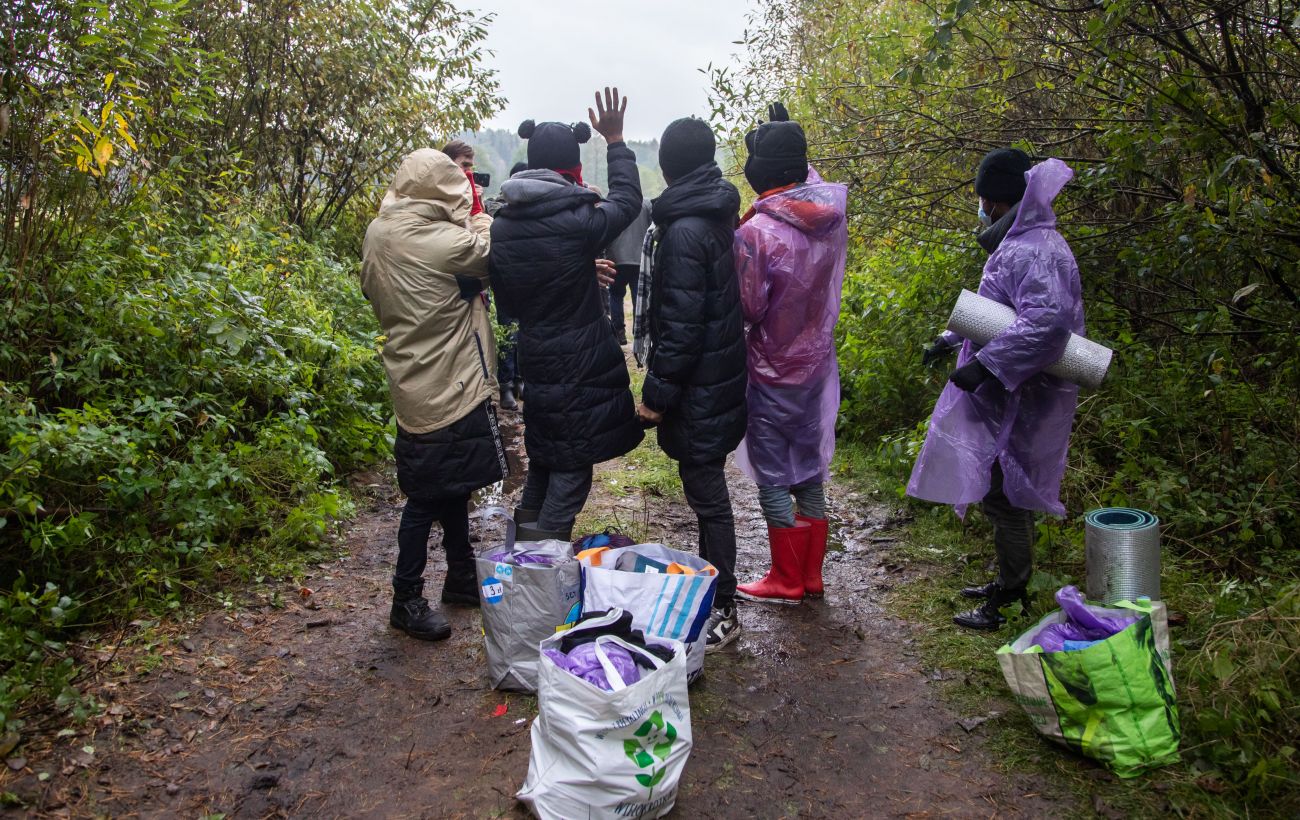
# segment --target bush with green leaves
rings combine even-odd
[[[240,570],[253,571],[251,558],[320,545],[329,521],[345,513],[348,501],[332,485],[343,473],[388,454],[387,392],[377,350],[377,326],[359,287],[354,262],[339,262],[286,229],[269,227],[236,211],[190,223],[153,211],[83,245],[79,254],[48,274],[48,300],[14,301],[0,318],[0,484],[0,580],[14,590],[1,600],[15,612],[34,612],[24,640],[8,637],[4,664],[32,664],[28,643],[57,634],[57,630],[137,607],[179,607],[186,590]],[[26,595],[27,578],[47,586],[58,608]],[[75,618],[66,619],[73,601],[83,602]],[[25,690],[12,688],[0,698],[20,696]]]

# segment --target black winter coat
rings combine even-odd
[[[642,200],[635,154],[622,142],[608,146],[609,200],[548,170],[521,172],[502,185],[505,203],[492,224],[489,266],[492,287],[501,309],[518,322],[518,367],[527,386],[524,404],[525,442],[530,461],[550,470],[579,470],[624,454],[636,447],[644,435],[636,419],[625,358],[613,334],[595,274],[595,258],[640,212]]]
[[[659,231],[649,312],[652,347],[643,393],[645,406],[665,415],[658,432],[659,445],[671,458],[688,463],[699,463],[724,457],[736,448],[746,432],[746,357],[742,311],[732,246],[740,199],[737,189],[723,178],[718,166],[712,162],[675,181],[653,204],[653,220]]]
[[[445,427],[426,433],[414,434],[398,426],[394,449],[399,487],[409,497],[442,499],[464,496],[503,479],[509,468],[494,411],[485,400],[465,416]]]

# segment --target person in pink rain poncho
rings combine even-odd
[[[768,526],[772,565],[764,579],[737,587],[739,597],[760,602],[794,603],[823,592],[822,573],[828,529],[824,488],[835,446],[834,429],[840,399],[838,369],[833,332],[838,317],[847,250],[846,185],[825,182],[807,162],[807,144],[801,125],[790,120],[779,102],[769,109],[770,120],[745,138],[749,154],[744,173],[759,198],[736,232],[734,248],[746,328],[749,415],[746,435],[737,452],[737,463],[759,486],[760,503]]]
[[[1013,308],[1017,316],[1012,325],[981,348],[946,332],[925,352],[927,362],[962,344],[956,367],[935,406],[925,441],[906,489],[912,497],[955,505],[960,515],[972,502],[979,502],[993,525],[999,575],[990,583],[961,590],[964,597],[985,599],[981,606],[953,618],[959,626],[993,630],[1005,622],[1000,607],[1023,598],[1031,575],[1035,511],[1064,515],[1059,495],[1079,387],[1042,371],[1060,358],[1071,333],[1085,334],[1078,268],[1070,248],[1057,229],[1052,202],[1074,174],[1064,162],[1053,158],[1034,166],[1027,155],[1011,148],[990,152],[981,163],[975,184],[982,220],[992,223],[978,238],[990,254],[977,293]]]

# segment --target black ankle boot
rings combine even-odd
[[[972,599],[988,599],[994,592],[997,588],[997,582],[994,580],[985,584],[977,586],[968,586],[961,589],[959,594],[964,597]]]
[[[441,596],[441,600],[443,604],[471,607],[480,607],[479,589],[475,564],[472,559],[464,562],[449,562],[447,574]]]
[[[505,410],[510,411],[514,411],[518,410],[518,405],[513,392],[513,388],[510,383],[506,383],[500,386],[500,407]]]
[[[549,531],[538,528],[536,522],[521,525],[517,523],[516,536],[516,542],[532,542],[548,540],[570,541],[572,536],[572,525],[566,530]]]
[[[450,625],[441,612],[431,609],[423,594],[423,580],[410,584],[394,585],[394,599],[390,615],[390,625],[414,638],[429,641],[438,641],[448,638],[451,633]]]
[[[967,612],[960,613],[953,618],[954,623],[967,628],[985,630],[996,630],[1006,622],[1006,617],[1001,614],[1000,609],[1018,601],[1027,608],[1028,600],[1024,589],[1012,590],[1005,590],[995,584],[986,602]]]
[[[540,508],[534,509],[519,507],[515,507],[513,513],[513,518],[517,526],[528,524],[535,524],[540,516]]]

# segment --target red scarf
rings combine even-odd
[[[582,166],[580,163],[570,168],[559,168],[553,169],[558,173],[574,182],[579,186],[586,187],[582,177]]]
[[[761,193],[755,203],[769,196],[784,192],[796,187],[799,183],[791,183],[786,185],[771,189]],[[741,219],[739,224],[743,225],[757,214],[754,206],[751,206]]]
[[[474,182],[472,170],[465,170],[464,172],[470,182],[470,186],[472,203],[470,216],[473,216],[484,211],[480,195],[479,196],[478,187]]]

